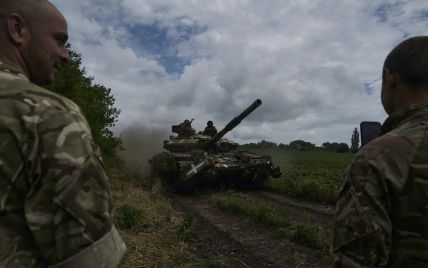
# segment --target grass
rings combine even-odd
[[[186,238],[190,233],[194,224],[195,220],[195,219],[193,216],[189,215],[187,215],[184,219],[182,224],[176,233],[178,238],[182,240],[185,240]]]
[[[116,210],[116,222],[119,228],[122,229],[131,229],[137,226],[142,219],[144,214],[144,212],[142,208],[136,208],[127,204],[125,204],[120,207],[120,208]]]
[[[336,199],[337,192],[340,186],[347,167],[351,162],[353,155],[352,153],[339,153],[319,151],[306,151],[268,150],[255,151],[267,155],[271,155],[273,163],[281,168],[282,175],[279,179],[269,179],[266,184],[267,187],[275,191],[285,193],[304,198],[309,200],[334,204]]]
[[[209,200],[217,205],[220,209],[233,214],[238,214],[246,216],[250,218],[257,223],[270,228],[282,236],[288,237],[297,243],[308,247],[316,249],[322,252],[328,252],[329,241],[328,234],[315,226],[308,224],[294,224],[290,222],[285,215],[273,208],[245,196],[244,196],[230,192],[225,194],[214,194],[209,197]]]
[[[191,267],[204,266],[206,263],[185,241],[186,236],[191,232],[191,228],[193,224],[193,218],[177,214],[172,208],[162,185],[155,182],[152,190],[142,188],[142,178],[140,174],[126,169],[123,162],[118,161],[108,165],[108,172],[112,188],[113,198],[113,202],[115,206],[115,214],[114,221],[119,230],[120,234],[127,245],[127,251],[120,268],[141,267]]]

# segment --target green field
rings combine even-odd
[[[311,200],[329,203],[335,202],[337,192],[340,186],[347,167],[351,162],[353,155],[352,153],[340,153],[320,151],[292,151],[275,149],[277,150],[253,150],[256,152],[267,155],[271,155],[274,164],[281,168],[282,176],[277,179],[269,179],[266,184],[267,188],[280,192],[290,194]]]

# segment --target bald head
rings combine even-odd
[[[26,19],[29,24],[34,24],[40,21],[45,17],[47,10],[47,6],[52,6],[48,1],[44,0],[0,0],[0,19],[3,20],[7,18],[10,14],[15,13],[19,14],[25,19]]]
[[[67,61],[69,56],[65,45],[68,39],[67,26],[65,19],[59,11],[52,4],[45,0],[0,0],[0,58],[7,60],[18,65],[27,77],[33,82],[39,85],[45,85],[51,83],[62,64]]]

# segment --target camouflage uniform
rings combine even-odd
[[[179,124],[179,136],[187,137],[190,136],[194,136],[196,133],[195,129],[193,129],[191,125],[191,121],[190,121],[186,119],[185,121]]]
[[[205,128],[203,132],[203,135],[211,136],[212,137],[217,134],[217,128],[216,130],[215,126],[209,126],[205,127]]]
[[[332,251],[336,267],[428,267],[428,105],[412,106],[408,110],[391,115],[385,122],[382,127],[384,135],[374,140],[362,148],[355,156],[345,176],[344,183],[338,197]]]
[[[112,223],[112,196],[108,180],[100,159],[99,151],[93,142],[88,124],[76,104],[66,98],[32,84],[22,73],[19,68],[0,59],[0,267],[116,267],[124,253],[125,246]]]

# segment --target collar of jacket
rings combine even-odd
[[[28,78],[27,78],[19,67],[19,66],[15,64],[1,58],[0,59],[0,72],[4,72],[16,75],[21,77],[28,81]]]
[[[424,103],[422,104],[414,104],[408,107],[407,109],[400,111],[394,113],[386,119],[382,126],[382,133],[386,133],[408,121],[416,116],[420,114],[423,115],[427,116],[428,114],[428,103]]]

